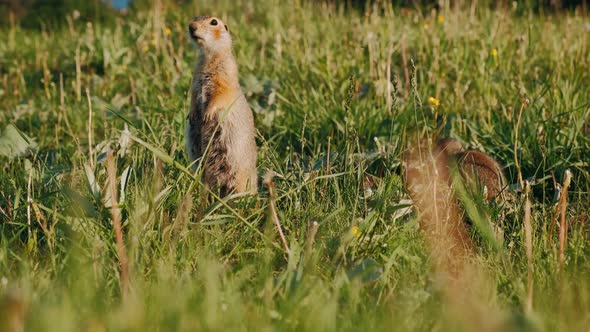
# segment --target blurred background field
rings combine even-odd
[[[349,1],[134,1],[124,14],[98,1],[29,1],[0,1],[0,155],[0,329],[37,331],[170,330],[549,330],[586,331],[590,323],[590,166],[590,21],[584,1],[463,2]],[[533,293],[528,290],[524,221],[527,197],[519,192],[511,206],[480,205],[478,215],[501,226],[504,242],[490,243],[474,230],[472,235],[477,246],[469,258],[472,270],[457,287],[447,287],[446,277],[435,265],[415,214],[408,210],[402,174],[403,153],[416,136],[431,137],[436,134],[455,137],[470,148],[485,152],[502,162],[509,182],[516,185],[519,175],[532,182],[531,205]],[[185,31],[193,16],[210,14],[224,19],[232,34],[242,87],[255,113],[258,136],[260,174],[275,171],[275,199],[262,190],[258,203],[243,200],[217,201],[199,213],[202,190],[189,170],[184,148],[184,129],[193,64],[197,55]],[[557,207],[566,169],[573,173],[565,215],[568,225],[563,267],[559,266],[559,215]],[[283,248],[267,210],[274,203],[289,244],[289,253]],[[123,223],[124,253],[117,247],[113,219]],[[528,295],[532,294],[532,310],[526,310]]]

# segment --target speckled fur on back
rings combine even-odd
[[[189,26],[189,32],[199,46],[199,60],[195,67],[191,92],[191,108],[187,119],[186,134],[187,152],[195,170],[198,165],[199,158],[205,157],[203,162],[204,172],[203,179],[206,184],[224,196],[231,193],[244,192],[256,193],[257,185],[255,130],[252,112],[241,90],[238,79],[237,66],[231,51],[231,38],[226,25],[216,17],[198,16]]]
[[[465,180],[486,189],[486,199],[489,200],[500,198],[506,188],[507,183],[501,168],[497,161],[485,154],[478,151],[469,150],[458,154],[455,156],[462,176]]]
[[[493,158],[484,153],[473,150],[465,150],[460,142],[451,138],[444,138],[437,140],[435,149],[447,165],[451,162],[455,162],[461,175],[464,180],[473,185],[477,185],[486,189],[486,199],[489,200],[500,198],[504,199],[503,195],[506,191],[506,187],[507,183],[500,164]]]

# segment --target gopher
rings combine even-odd
[[[188,26],[190,37],[198,46],[198,60],[195,66],[191,91],[191,103],[186,125],[186,147],[193,169],[196,170],[199,158],[203,158],[203,183],[224,196],[234,193],[257,193],[257,172],[256,168],[257,152],[253,114],[241,89],[238,78],[238,68],[232,52],[232,39],[226,24],[218,18],[207,16],[196,16]]]
[[[421,217],[420,225],[427,233],[438,232],[445,229],[448,234],[443,234],[442,239],[450,238],[456,240],[459,248],[468,248],[472,245],[466,231],[473,223],[465,213],[465,208],[461,203],[456,194],[453,187],[453,174],[455,168],[468,188],[485,193],[484,197],[487,201],[506,202],[511,201],[511,194],[506,191],[506,180],[499,163],[493,158],[481,152],[472,150],[466,150],[459,141],[449,138],[437,140],[431,149],[424,144],[418,144],[411,147],[404,157],[405,185]],[[503,241],[503,231],[498,225],[502,224],[505,216],[503,210],[497,220],[496,225],[490,223],[491,230],[499,242]]]

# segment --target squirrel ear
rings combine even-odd
[[[228,31],[229,31],[227,26],[225,23],[224,26],[227,32]]]

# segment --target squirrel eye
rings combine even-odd
[[[218,21],[216,19],[212,19],[214,20],[211,20],[210,24],[214,26],[217,26],[218,25]]]

